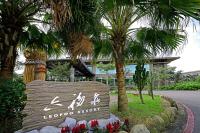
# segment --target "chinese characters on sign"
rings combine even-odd
[[[68,107],[68,109],[70,109],[73,111],[69,112],[62,113],[56,114],[52,114],[47,116],[43,116],[43,119],[47,119],[50,118],[48,119],[55,118],[61,116],[73,115],[74,113],[75,107],[80,107],[82,106],[84,102],[86,97],[83,94],[82,96],[82,92],[81,92],[77,95],[78,94],[74,94],[72,95],[77,96],[72,102],[71,103]],[[58,109],[59,105],[61,107],[64,105],[60,103],[59,98],[57,95],[51,102],[50,104],[56,106],[55,108],[50,108],[46,107],[43,109],[45,112],[49,111],[53,109]],[[96,106],[99,102],[100,104],[100,100],[99,95],[101,94],[95,93],[93,98],[91,102],[89,103],[94,106]],[[98,108],[93,107],[95,108],[92,108],[83,110],[79,110],[75,113],[82,114],[87,113],[95,111],[99,111],[100,110],[99,106]]]
[[[51,101],[51,105],[62,106],[64,106],[58,102],[61,102],[59,100],[55,100],[60,98],[57,96]],[[50,111],[52,108],[45,107],[44,110],[45,111]]]
[[[26,105],[22,113],[27,115],[23,119],[23,132],[25,132],[36,129],[39,129],[46,126],[53,125],[58,126],[66,117],[70,117],[78,120],[82,120],[101,119],[105,119],[109,118],[110,113],[109,112],[109,99],[110,101],[109,92],[109,88],[107,85],[97,82],[90,81],[84,82],[60,82],[42,81],[36,80],[26,85],[27,100]]]
[[[96,93],[94,95],[94,99],[95,100],[91,101],[91,104],[95,106],[96,104],[100,102],[100,99],[98,98],[100,94]]]
[[[80,96],[83,94],[80,92],[76,99],[72,101],[71,105],[67,107],[69,108],[68,109],[72,108],[70,109],[74,110],[74,106],[76,103],[76,107],[78,107],[82,105],[85,99],[85,96]],[[76,96],[76,94],[73,95]]]

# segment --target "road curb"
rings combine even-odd
[[[194,114],[190,108],[183,104],[182,104],[185,109],[186,109],[187,115],[187,122],[185,127],[183,131],[183,133],[193,133],[194,127]]]

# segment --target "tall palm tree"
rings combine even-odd
[[[119,6],[115,5],[115,7],[107,12],[103,14],[103,18],[109,23],[110,27],[104,27],[105,33],[108,37],[109,38],[112,49],[115,62],[116,71],[116,75],[118,83],[118,110],[121,111],[127,111],[128,109],[128,101],[126,93],[125,84],[124,64],[125,62],[125,50],[127,46],[127,40],[130,39],[130,32],[131,34],[130,28],[133,23],[137,21],[138,21],[138,19],[142,17],[143,14],[133,6],[125,5],[127,6]]]
[[[136,29],[131,29],[131,26],[136,22],[142,18],[147,18],[150,24],[154,29],[149,29],[147,28],[143,30],[144,35],[137,33],[138,38],[145,37],[145,41],[143,42],[143,46],[151,48],[155,52],[159,51],[163,52],[173,50],[186,38],[179,38],[179,40],[173,39],[168,39],[170,33],[175,39],[176,37],[174,33],[182,32],[180,29],[181,19],[183,19],[183,15],[179,12],[172,6],[168,6],[168,2],[162,2],[163,5],[168,7],[171,12],[167,13],[160,9],[158,5],[161,2],[157,1],[145,1],[147,0],[139,1],[135,1],[135,3],[127,0],[126,3],[121,2],[117,0],[110,1],[104,1],[104,5],[100,6],[104,9],[101,10],[103,18],[109,25],[104,25],[103,30],[102,36],[106,35],[110,41],[113,56],[114,56],[116,68],[116,72],[118,83],[118,110],[121,111],[128,110],[128,102],[126,94],[124,78],[124,67],[126,50],[130,41],[128,40],[133,40],[131,33],[134,33]],[[162,38],[161,37],[159,41],[154,38],[159,38],[158,33],[162,35],[159,37],[168,36],[168,37]],[[157,34],[150,34],[155,30]],[[171,13],[171,17],[168,15]],[[146,43],[147,41],[152,43]],[[164,31],[167,29],[169,31]],[[148,33],[148,36],[145,35]]]

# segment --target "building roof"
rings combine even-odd
[[[156,58],[151,58],[150,61],[151,63],[156,64],[160,63],[161,64],[167,64],[180,58],[181,57],[154,57]]]
[[[54,66],[60,64],[58,63],[62,64],[69,63],[75,68],[75,76],[79,76],[94,77],[95,75],[95,74],[89,70],[85,63],[81,60],[79,59],[75,61],[72,62],[71,59],[51,59],[53,60],[49,60],[45,63],[47,63],[47,67],[48,69],[52,69]]]
[[[181,74],[185,76],[188,75],[200,75],[200,70],[195,71],[184,72]]]
[[[181,57],[153,57],[155,58],[150,58],[150,63],[156,64],[160,64],[158,63],[163,64],[167,64],[180,58]],[[108,64],[114,62],[110,59],[103,58],[105,59],[99,59],[95,62],[98,63]],[[88,59],[84,60],[83,60],[87,65],[90,64],[91,64],[91,60],[86,60]],[[134,64],[134,62],[132,61],[129,62],[132,64]]]

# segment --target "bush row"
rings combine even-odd
[[[161,89],[166,90],[200,90],[200,82],[194,81],[189,81],[191,82],[186,82],[178,83],[174,85],[166,86],[161,87]]]

